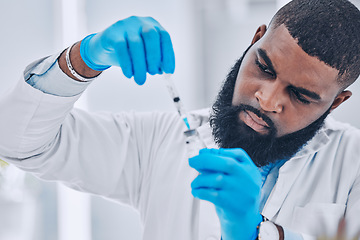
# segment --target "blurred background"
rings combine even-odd
[[[188,110],[207,107],[211,105],[223,80],[234,63],[248,46],[257,28],[263,23],[268,24],[276,10],[289,1],[285,0],[106,0],[98,1],[94,0],[17,0],[0,2],[2,12],[0,16],[1,32],[0,44],[1,94],[17,81],[25,67],[36,59],[59,52],[73,43],[80,40],[88,34],[100,31],[118,20],[134,15],[154,17],[170,32],[173,42],[176,56],[176,69],[174,79],[185,105]],[[44,182],[11,167],[0,173],[0,240],[66,240],[71,239],[90,240],[141,239],[141,225],[137,212],[128,207],[117,204],[99,197],[73,191],[52,182]],[[144,86],[138,87],[133,81],[124,77],[120,69],[112,68],[101,75],[88,89],[79,101],[77,106],[91,111],[122,111],[126,110],[147,111],[174,111],[173,105],[165,89],[162,76],[150,76]],[[355,95],[332,115],[336,118],[360,128],[360,113],[354,110],[360,101],[360,83],[356,83],[350,88]],[[360,0],[353,0],[354,5],[360,6]]]

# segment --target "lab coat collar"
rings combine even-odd
[[[199,132],[200,137],[204,143],[207,148],[219,148],[216,143],[215,144],[212,134],[212,132],[209,121],[198,128],[197,127],[198,134]]]
[[[312,154],[319,151],[320,149],[326,145],[327,145],[330,140],[330,139],[326,132],[326,122],[324,125],[308,143],[299,151],[295,154],[293,158],[299,158],[303,156]]]

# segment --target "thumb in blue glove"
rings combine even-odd
[[[220,221],[221,226],[222,240],[228,240],[236,239],[253,240],[257,238],[257,227],[263,219],[259,212],[259,208],[261,184],[261,175],[258,169],[244,150],[240,149],[202,149],[198,156],[189,159],[190,166],[197,170],[200,174],[191,184],[193,196],[200,199],[209,201],[215,205],[216,211]]]
[[[147,71],[150,75],[159,74],[163,72],[168,73],[173,73],[175,69],[175,58],[171,39],[169,33],[154,19],[150,17],[137,17],[133,16],[117,22],[100,33],[90,35],[83,39],[80,46],[80,54],[87,66],[94,70],[102,71],[112,66],[116,66],[120,67],[127,78],[134,76],[135,82],[140,85],[145,84]]]

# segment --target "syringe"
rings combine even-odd
[[[187,129],[184,133],[186,138],[187,154],[188,158],[192,157],[199,154],[199,150],[206,147],[204,143],[200,137],[198,132],[196,128],[191,130],[190,125],[188,119],[181,100],[174,84],[171,77],[171,74],[165,74],[165,80],[168,91],[180,116],[186,125]]]
[[[174,84],[172,78],[171,79],[172,74],[164,74],[166,86],[176,108],[180,116],[183,120],[188,129],[190,130],[190,127],[186,113],[183,106],[182,102]]]
[[[172,80],[171,74],[164,74],[166,86],[176,108],[180,116],[186,125],[188,129],[184,133],[186,139],[186,143],[187,157],[190,158],[195,156],[199,154],[199,150],[206,147],[199,134],[196,128],[191,130],[188,120],[187,115],[184,109],[182,102],[174,84]],[[195,211],[200,211],[200,200],[196,198],[193,198],[194,203],[193,206]],[[193,170],[195,178],[199,173],[195,170]],[[211,205],[211,210],[213,207]],[[206,202],[205,205],[206,207]]]

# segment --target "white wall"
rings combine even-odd
[[[52,1],[44,0],[34,0],[32,1],[21,0],[17,1],[0,1],[0,8],[2,13],[0,15],[1,28],[0,49],[1,54],[0,61],[1,78],[0,80],[1,86],[0,93],[9,85],[18,80],[24,67],[32,61],[36,59],[50,54],[55,51],[56,39],[58,30],[53,28],[56,24],[53,15],[53,9],[54,5]]]

